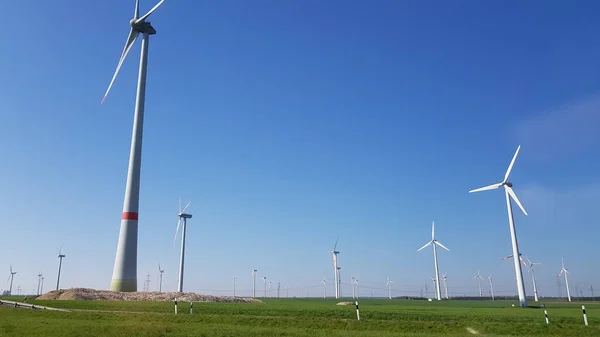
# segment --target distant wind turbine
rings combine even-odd
[[[482,295],[481,280],[484,279],[480,276],[480,272],[478,269],[477,275],[473,278],[476,279],[477,279],[479,288],[479,296],[482,297]]]
[[[187,219],[191,219],[193,215],[185,213],[191,202],[188,202],[186,206],[181,210],[181,200],[179,200],[179,208],[178,221],[174,241],[177,240],[178,232],[183,218],[182,235],[181,243],[180,260],[179,272],[178,287],[178,292],[183,292],[183,282],[184,270],[185,248],[186,233],[187,223]]]
[[[61,273],[62,263],[63,258],[67,256],[63,254],[62,253],[62,244],[61,247],[59,249],[58,256],[59,260],[59,264],[57,277],[57,281],[56,290],[59,290],[60,277]]]
[[[10,295],[12,295],[12,290],[14,275],[15,275],[18,273],[12,269],[12,265],[10,265],[10,274],[7,280],[7,283],[10,278],[9,296]]]
[[[335,298],[339,298],[340,296],[340,271],[338,270],[342,269],[338,266],[338,259],[337,257],[339,253],[336,249],[339,240],[339,236],[338,236],[335,243],[334,247],[332,251],[329,252],[333,254],[334,276],[334,280]]]
[[[158,266],[159,276],[159,293],[162,292],[162,286],[163,274],[165,270],[163,268],[162,270],[159,262]]]
[[[565,259],[561,258],[561,263],[562,267],[559,274],[557,275],[562,276],[560,275],[564,274],[565,282],[567,293],[568,301],[571,301],[571,297],[570,292],[568,280],[568,274],[570,274],[570,272],[565,268],[564,264],[564,260]]]
[[[386,286],[388,289],[389,300],[390,299],[392,299],[391,290],[391,284],[395,283],[388,277],[387,276],[387,281]]]
[[[445,291],[445,295],[446,299],[449,299],[448,291],[447,278],[447,273],[443,273],[442,275],[442,279],[444,284]]]
[[[526,259],[528,263],[529,271],[531,275],[532,279],[533,286],[534,298],[535,302],[538,302],[538,297],[537,286],[535,277],[534,272],[534,266],[542,264],[543,263],[535,262],[531,262],[527,257]]]
[[[496,300],[495,299],[494,295],[494,291],[493,284],[492,276],[491,273],[488,277],[490,286],[490,290],[492,301]]]
[[[449,249],[435,239],[435,225],[433,221],[432,224],[432,240],[427,243],[417,250],[417,252],[422,250],[432,244],[433,248],[434,263],[435,279],[437,280],[439,276],[438,262],[437,255],[437,251],[436,246],[439,246],[448,251],[449,251]],[[437,300],[441,300],[441,292],[439,282],[436,282],[435,286],[436,292],[436,296]]]
[[[505,174],[505,176],[502,182],[468,191],[470,193],[496,189],[500,187],[504,187],[508,214],[509,226],[511,237],[515,270],[520,306],[523,307],[527,306],[525,291],[521,266],[519,262],[519,257],[520,257],[515,226],[514,221],[511,202],[511,197],[526,216],[527,213],[512,189],[513,185],[508,179],[520,149],[520,145],[519,145]]]
[[[324,296],[322,297],[326,298],[327,288],[326,279],[325,276],[321,282],[323,284],[324,288]]]

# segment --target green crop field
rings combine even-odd
[[[0,307],[0,336],[199,336],[370,336],[517,336],[600,336],[600,303],[585,303],[590,326],[584,327],[580,303],[545,303],[550,319],[550,324],[546,326],[543,309],[511,307],[514,302],[504,301],[436,301],[366,299],[360,300],[360,321],[356,320],[355,306],[335,306],[338,301],[331,299],[268,299],[263,303],[194,303],[194,313],[189,313],[190,303],[179,303],[179,314],[175,316],[173,303],[163,302],[71,301],[45,301],[29,300],[28,303],[73,309],[72,313]]]

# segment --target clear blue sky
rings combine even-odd
[[[235,275],[240,293],[250,294],[252,269],[299,294],[299,285],[314,286],[308,294],[319,295],[322,276],[333,282],[330,251],[338,235],[343,282],[354,276],[381,296],[388,274],[400,293],[418,293],[433,274],[431,250],[416,252],[430,237],[431,220],[436,220],[438,239],[452,250],[440,253],[440,270],[448,273],[451,294],[476,294],[476,270],[493,274],[498,294],[516,294],[512,263],[499,260],[512,251],[502,191],[468,194],[467,190],[500,181],[518,144],[523,146],[512,175],[516,192],[531,216],[515,215],[522,253],[544,264],[538,268],[539,295],[557,295],[556,278],[563,255],[576,285],[585,290],[600,277],[597,265],[600,248],[590,239],[600,237],[596,211],[600,187],[599,132],[600,85],[599,2],[535,1],[319,1],[181,1],[167,0],[150,19],[159,33],[151,38],[150,47],[141,189],[138,274],[140,290],[146,273],[150,271],[155,290],[158,261],[166,268],[164,289],[175,290],[179,247],[173,244],[178,198],[191,201],[185,290],[218,293],[228,292]],[[61,0],[53,2],[11,1],[0,12],[0,213],[1,233],[0,276],[7,278],[11,262],[17,272],[14,284],[29,292],[36,287],[39,270],[46,274],[46,291],[56,281],[57,249],[64,243],[63,287],[109,288],[119,230],[130,142],[140,42],[136,42],[105,104],[99,105],[125,42],[135,1],[108,0],[100,2]],[[142,0],[142,13],[155,3]]]

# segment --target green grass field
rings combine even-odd
[[[432,336],[470,336],[477,333],[481,336],[600,336],[600,303],[585,303],[590,326],[584,327],[580,303],[545,303],[550,319],[550,325],[545,324],[543,309],[511,307],[514,302],[502,301],[453,301],[431,302],[412,300],[386,300],[360,299],[360,309],[361,321],[356,320],[355,306],[336,306],[337,299],[267,299],[263,304],[233,303],[194,303],[194,313],[189,315],[189,303],[179,303],[179,315],[173,314],[173,303],[159,302],[71,301],[46,301],[28,300],[29,303],[76,310],[70,313],[0,307],[0,336],[212,336]]]

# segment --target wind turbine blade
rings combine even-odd
[[[450,250],[438,241],[434,241],[434,243],[443,248],[447,250],[447,251],[451,251]]]
[[[530,259],[527,258],[529,257],[525,257],[525,258],[527,261],[529,265],[533,265],[533,264]]]
[[[417,252],[427,247],[432,244],[432,241],[430,241],[423,246],[417,250]]]
[[[505,182],[507,181],[513,167],[514,163],[516,159],[520,149],[520,145],[519,145],[514,155],[506,172],[505,175],[503,182]]]
[[[495,189],[500,188],[498,187],[502,186],[502,183],[497,183],[495,184],[494,184],[479,188],[475,189],[469,191],[469,193],[471,193],[483,191]]]
[[[181,203],[181,199],[180,197],[178,201],[179,203],[179,209],[178,207],[179,213],[177,214],[181,214],[182,212]]]
[[[180,227],[181,222],[181,218],[179,218],[178,221],[175,235],[173,243],[175,243],[176,240],[178,235],[178,231]]]
[[[434,225],[434,221],[432,221],[432,240],[434,240],[435,229],[433,228],[435,228]]]
[[[514,257],[513,256],[513,254],[507,256],[503,258],[501,259],[504,260]]]
[[[57,255],[61,255],[62,249],[62,248],[64,245],[63,243],[59,248],[59,254]]]
[[[9,265],[10,269],[10,273],[12,274],[13,272],[12,265]]]
[[[140,34],[132,29],[131,29],[128,36],[126,43],[114,74],[109,85],[107,90],[101,102],[101,104],[104,102],[112,86],[121,67],[126,56],[130,50],[137,37]]]
[[[137,20],[139,17],[139,0],[136,0],[135,8],[134,13],[134,18],[132,19]]]
[[[511,197],[519,207],[525,215],[528,215],[521,203],[514,192],[511,187],[505,186],[508,192]]]
[[[336,249],[339,239],[339,235],[336,239],[336,242],[335,242],[333,251],[336,251]]]
[[[527,264],[523,258],[521,257],[520,256],[520,260],[526,267],[527,265]]]
[[[191,202],[192,201],[188,202],[181,212],[182,213],[184,213],[187,209],[191,203]]]
[[[154,12],[164,1],[165,0],[162,0],[158,3],[143,16],[136,20],[136,23],[138,23],[142,22]]]
[[[158,266],[159,274],[161,270],[160,263],[158,263]]]

